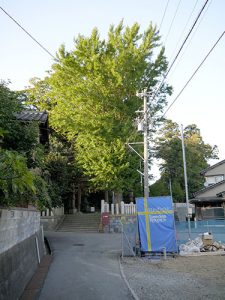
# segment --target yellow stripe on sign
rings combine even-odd
[[[148,208],[147,202],[147,198],[144,198],[144,209],[146,213],[143,214],[145,214],[146,224],[146,229],[147,239],[148,251],[151,251],[152,248],[151,247],[150,229],[149,223]]]
[[[163,210],[161,211],[150,211],[142,212],[138,212],[138,215],[152,215],[167,214],[173,214],[173,210]]]

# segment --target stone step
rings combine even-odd
[[[82,227],[86,227],[90,228],[94,227],[94,228],[99,226],[99,224],[89,224],[91,225],[87,224],[77,224],[79,225],[75,224],[62,224],[61,227],[63,226],[66,227],[78,227],[76,228]]]
[[[101,219],[100,218],[92,219],[79,219],[81,218],[78,219],[66,218],[63,220],[73,222],[97,222]]]
[[[62,226],[62,228],[61,226],[59,230],[64,229],[74,229],[87,230],[94,229],[92,230],[96,230],[99,228],[97,227],[80,227],[66,226]]]
[[[78,222],[83,223],[88,222],[92,223],[96,223],[100,221],[100,219],[93,220],[87,219],[88,220],[84,220],[78,219],[80,220],[74,219],[75,220],[71,219],[65,219],[64,218],[65,222],[69,222],[80,223]]]
[[[59,231],[63,230],[74,231],[78,230],[83,231],[98,231],[98,226],[93,226],[95,227],[91,226],[92,227],[86,226],[79,226],[81,227],[75,226],[62,226],[57,230]]]
[[[64,221],[69,222],[82,222],[80,223],[89,222],[96,222],[100,221],[100,217],[99,219],[69,219],[65,218]]]
[[[78,228],[74,229],[64,228],[62,229],[58,229],[59,232],[82,232],[93,233],[97,233],[98,231],[98,229],[76,229]]]
[[[99,213],[85,214],[81,214],[77,213],[77,214],[70,215],[66,215],[63,222],[62,223],[58,229],[58,231],[73,232],[79,231],[84,232],[98,232],[98,230],[100,222],[100,215]]]
[[[67,214],[64,216],[73,218],[76,217],[83,217],[81,218],[88,217],[99,217],[100,215],[100,213],[82,213],[84,214],[80,213],[77,213],[73,214]]]
[[[64,220],[70,222],[97,222],[101,219],[100,218],[98,219],[69,219],[65,218]]]
[[[65,231],[93,231],[97,232],[98,230],[98,228],[75,228],[63,227],[59,229],[57,230],[60,231],[62,230]]]
[[[70,222],[97,222],[101,219],[100,218],[98,219],[69,219],[65,218],[64,220]]]
[[[65,227],[80,228],[98,228],[99,224],[91,225],[84,224],[80,225],[68,224],[70,225],[66,224],[63,224],[59,227]]]
[[[100,222],[100,220],[86,220],[88,221],[82,220],[65,220],[64,223],[68,223],[69,225],[69,223],[74,224],[96,224]]]

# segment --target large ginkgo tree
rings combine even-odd
[[[141,33],[139,24],[125,27],[121,21],[117,26],[110,26],[106,39],[100,38],[99,31],[95,28],[89,37],[79,36],[74,39],[74,48],[68,52],[62,45],[57,53],[57,61],[53,64],[48,76],[44,80],[32,79],[32,86],[29,91],[29,97],[32,103],[38,107],[49,111],[50,117],[50,125],[58,132],[63,135],[74,144],[75,157],[84,174],[88,176],[95,187],[99,189],[120,192],[126,189],[132,189],[139,178],[137,171],[140,159],[128,150],[127,142],[142,141],[142,136],[137,133],[135,123],[136,111],[142,108],[142,101],[136,95],[137,91],[142,91],[145,87],[151,94],[157,89],[167,69],[167,63],[163,48],[160,44],[160,37],[156,27],[151,24],[145,31]],[[171,93],[171,88],[165,83],[160,86],[154,101],[148,102],[152,117],[162,110],[166,102],[166,96]]]

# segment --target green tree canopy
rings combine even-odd
[[[43,178],[41,178],[40,174],[35,174],[34,168],[40,167],[40,163],[43,158],[43,152],[38,142],[38,123],[22,123],[17,120],[16,116],[24,108],[19,94],[10,90],[5,82],[1,82],[0,85],[0,205],[13,206],[25,206],[30,202],[31,202],[41,208],[51,201],[47,195],[47,185]]]
[[[164,53],[164,48],[159,45],[160,38],[156,28],[151,24],[144,33],[140,33],[140,26],[136,23],[130,27],[124,27],[121,21],[118,26],[110,26],[107,39],[101,39],[98,30],[94,29],[90,37],[78,36],[74,41],[74,49],[68,52],[63,45],[58,52],[58,61],[53,65],[48,77],[43,80],[34,79],[32,82],[33,86],[28,93],[33,104],[49,111],[51,125],[58,132],[74,143],[77,161],[84,173],[88,176],[95,186],[104,189],[110,189],[121,190],[125,188],[131,188],[138,179],[137,167],[139,163],[138,159],[132,159],[125,144],[129,141],[139,140],[143,138],[137,133],[134,125],[135,111],[142,107],[142,102],[136,95],[137,91],[146,88],[152,93],[157,87],[160,80],[167,70],[167,63]],[[166,102],[166,95],[171,92],[171,88],[165,82],[160,88],[157,98],[151,105],[151,110],[153,116],[163,108]]]
[[[7,83],[1,81],[0,86],[0,129],[2,133],[1,142],[1,147],[5,149],[11,150],[15,150],[21,152],[32,152],[32,148],[33,149],[38,146],[38,138],[37,140],[38,132],[38,124],[34,122],[32,123],[23,123],[17,120],[16,115],[22,111],[24,107],[20,98],[19,94],[11,90],[7,87]]]
[[[169,120],[167,120],[159,132],[159,136],[156,141],[156,158],[161,159],[160,167],[161,177],[152,187],[152,192],[165,195],[165,194],[169,194],[169,180],[172,181],[174,199],[177,201],[182,201],[185,199],[184,180],[181,134],[178,124]],[[200,174],[200,171],[208,167],[208,159],[217,159],[217,146],[211,146],[203,141],[200,131],[194,123],[184,128],[184,135],[186,158],[189,193],[189,196],[198,189],[202,188],[204,180]]]
[[[16,152],[0,149],[0,168],[1,172],[0,181],[0,204],[15,205],[16,201],[15,196],[16,194],[16,197],[20,194],[27,192],[35,193],[34,178],[34,174],[28,170],[25,158],[21,155]],[[24,203],[26,202],[24,198]]]
[[[68,200],[72,198],[72,195],[74,191],[74,186],[78,181],[81,176],[78,168],[75,163],[74,159],[73,146],[66,140],[56,133],[52,132],[50,136],[50,147],[48,153],[46,153],[44,160],[45,167],[44,168],[45,179],[47,180],[49,188],[49,193],[52,200],[52,207],[60,206],[63,202],[68,207]]]

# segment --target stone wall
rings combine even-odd
[[[0,212],[1,215],[0,220],[0,299],[14,300],[20,297],[24,289],[36,270],[39,263],[45,252],[42,230],[40,227],[40,212],[21,209],[1,209]]]
[[[43,227],[44,231],[49,231],[54,230],[60,225],[64,218],[64,207],[59,207],[57,208],[53,208],[50,210],[42,211],[41,214],[41,224]]]
[[[47,216],[49,217],[45,216],[47,217],[41,217],[41,224],[43,227],[44,231],[51,231],[57,229],[58,227],[62,222],[64,218],[64,216]]]
[[[19,209],[15,209],[0,209],[0,253],[4,252],[37,232],[40,228],[40,212],[35,210]]]

